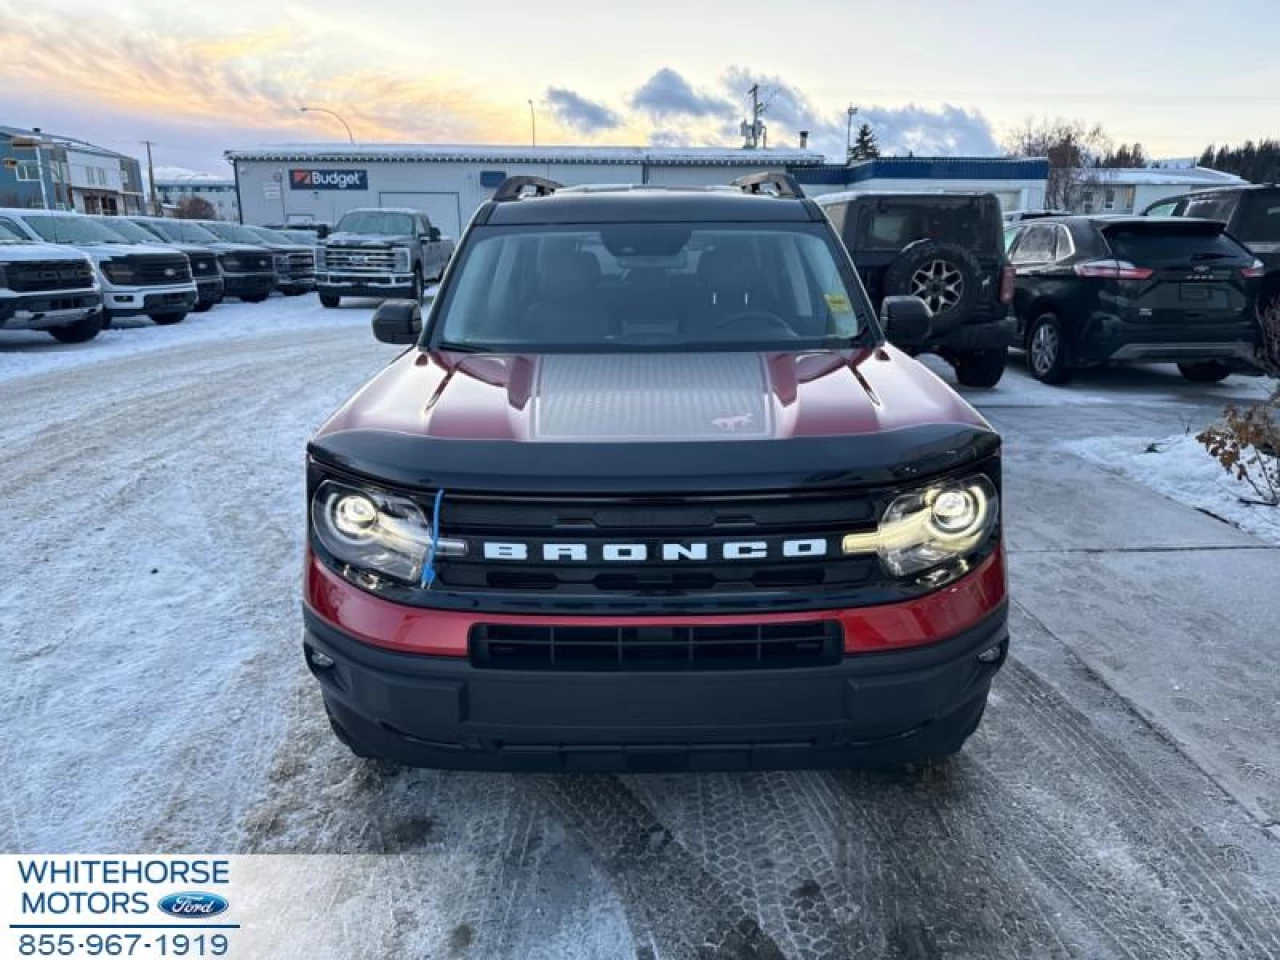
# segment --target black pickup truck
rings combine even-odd
[[[408,208],[371,208],[348,211],[317,251],[317,288],[323,306],[331,308],[339,306],[342,296],[420,299],[426,282],[440,279],[453,253],[456,241],[442,235],[425,214]]]

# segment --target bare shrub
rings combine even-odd
[[[1276,418],[1280,412],[1280,390],[1270,400],[1260,402],[1241,410],[1232,405],[1227,408],[1222,422],[1208,428],[1197,435],[1196,439],[1235,479],[1247,483],[1258,498],[1250,502],[1275,507],[1280,505],[1280,421]]]

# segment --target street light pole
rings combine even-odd
[[[536,148],[536,116],[533,99],[529,99],[528,102],[531,121],[531,136],[532,146]]]
[[[327,114],[335,118],[342,124],[346,131],[351,144],[354,144],[354,138],[350,127],[344,119],[339,114],[332,110],[325,108],[313,108],[304,105],[299,108],[301,113],[314,112],[319,112]]]

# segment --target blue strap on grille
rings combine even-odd
[[[434,566],[440,532],[440,523],[441,505],[445,491],[442,487],[435,496],[431,525],[431,540],[424,558],[421,579],[421,588],[430,589],[436,578],[436,573]]]

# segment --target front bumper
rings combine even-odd
[[[22,294],[0,293],[0,328],[8,330],[43,330],[70,325],[101,309],[102,297],[100,293],[90,290],[66,292],[59,291]]]
[[[244,297],[267,296],[276,288],[276,275],[272,273],[237,273],[225,272],[223,276],[225,296],[240,298]]]
[[[370,276],[362,276],[357,274],[318,272],[316,276],[316,290],[323,295],[393,299],[412,297],[414,292],[414,277],[411,273]]]
[[[155,314],[184,313],[194,308],[198,299],[197,288],[193,282],[180,286],[140,287],[113,287],[104,290],[103,297],[104,306],[108,315],[113,318]]]
[[[426,656],[365,642],[353,635],[367,620],[356,604],[334,618],[354,617],[343,630],[328,617],[334,610],[313,588],[304,612],[306,657],[339,732],[359,752],[410,765],[464,769],[559,770],[739,769],[860,765],[918,759],[955,747],[978,723],[991,680],[1007,656],[1007,609],[1002,586],[996,596],[988,578],[1004,576],[1002,565],[996,573],[976,571],[964,580],[980,579],[990,604],[975,622],[960,580],[954,586],[965,626],[932,644],[874,653],[848,653],[837,663],[814,667],[611,671],[497,669],[474,666],[466,656]],[[911,602],[883,607],[821,613],[830,620],[867,615],[867,622],[898,623],[904,637],[919,623]],[[444,637],[456,631],[457,612],[417,610],[425,625],[438,613]],[[487,623],[502,617],[469,612],[469,624]],[[683,619],[701,625],[731,620],[722,616]],[[549,622],[550,617],[523,617],[525,623]],[[333,601],[333,582],[319,587]],[[629,617],[635,627],[658,621]],[[950,588],[930,596],[945,601]]]
[[[198,305],[211,304],[217,304],[223,300],[225,287],[224,282],[221,278],[211,278],[197,281]]]

